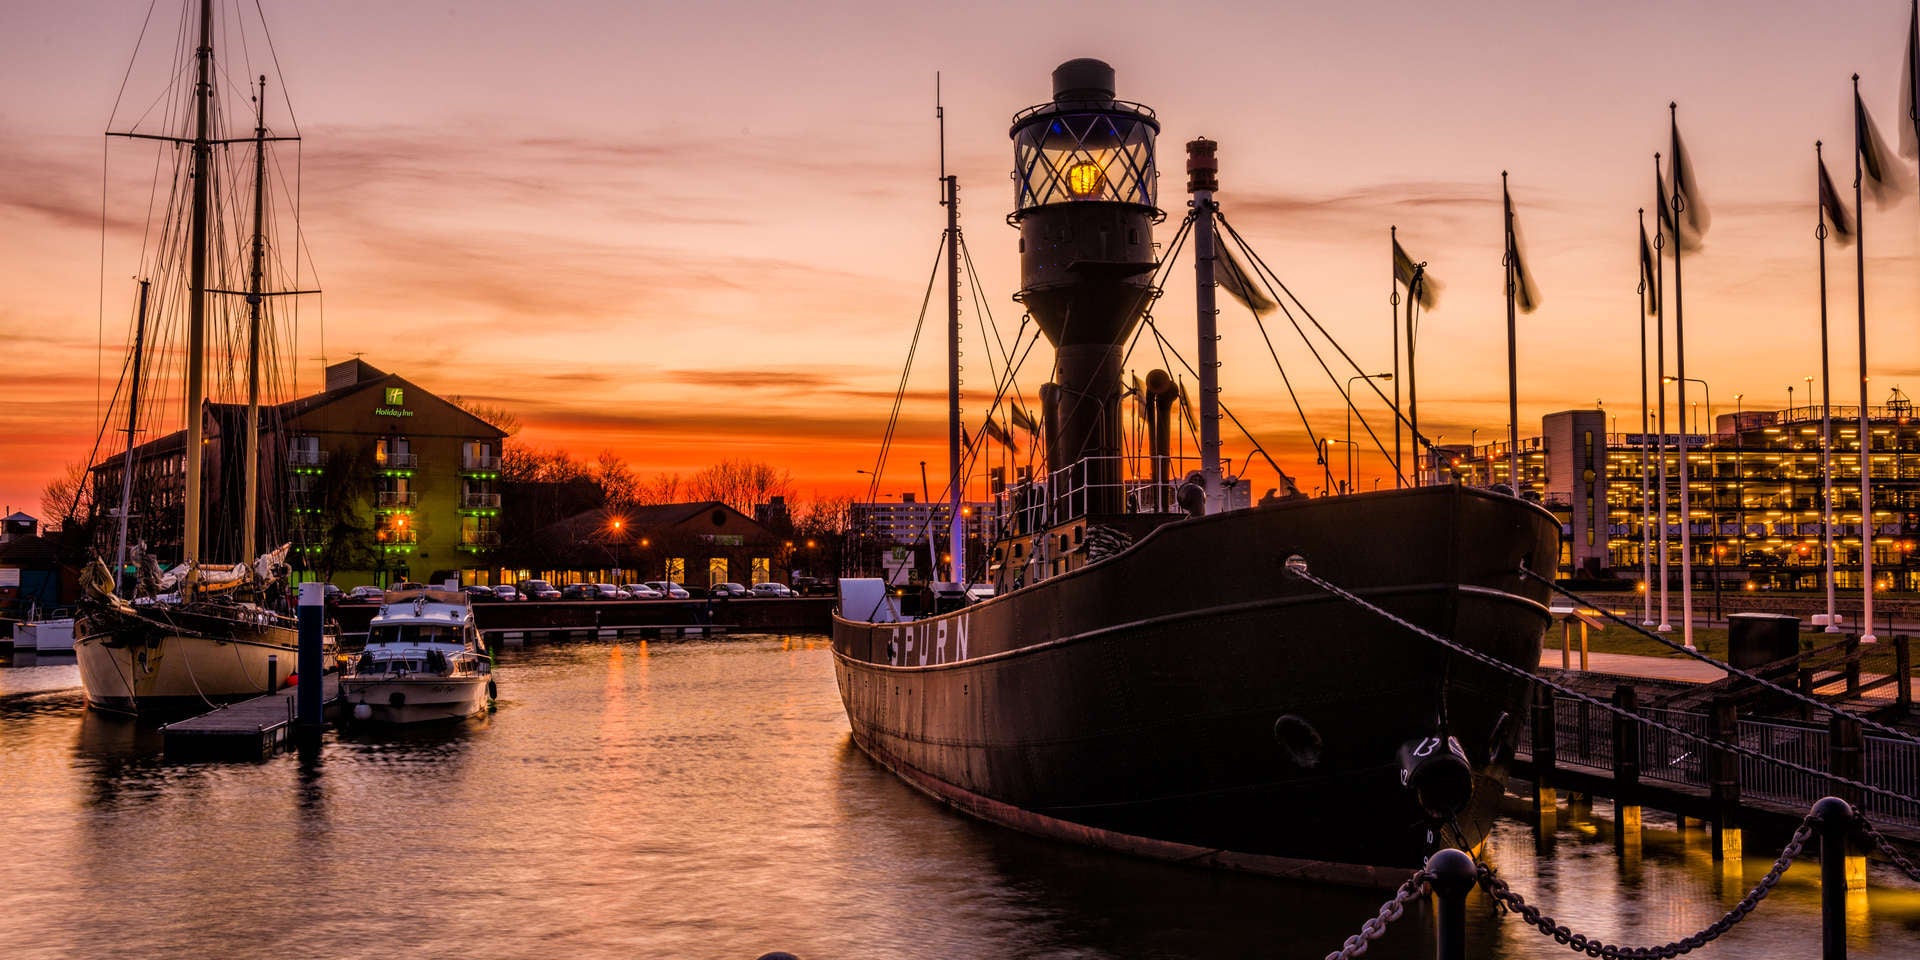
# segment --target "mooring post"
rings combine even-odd
[[[297,726],[316,731],[323,726],[323,679],[322,652],[324,616],[324,586],[318,582],[307,582],[300,585],[298,612],[298,701]]]
[[[1830,715],[1828,752],[1830,772],[1836,777],[1859,782],[1864,780],[1864,732],[1858,718],[1836,712]],[[1849,889],[1865,889],[1866,864],[1864,854],[1846,856],[1846,882]],[[1836,797],[1848,804],[1852,810],[1858,810],[1865,800],[1862,792],[1856,787],[1836,782],[1833,787]]]
[[[1626,714],[1613,714],[1613,762],[1617,837],[1624,843],[1637,844],[1640,838],[1642,812],[1639,793],[1642,729],[1637,717],[1637,690],[1632,684],[1618,684],[1612,702]]]
[[[1896,703],[1902,715],[1910,713],[1912,705],[1912,668],[1909,637],[1903,634],[1893,636],[1893,645],[1895,660],[1896,690]]]
[[[267,676],[266,693],[271,694],[278,690],[278,654],[269,654],[267,660]]]
[[[1543,831],[1552,831],[1551,821],[1557,812],[1557,797],[1553,785],[1553,776],[1557,762],[1557,741],[1555,701],[1553,691],[1546,686],[1536,684],[1532,689],[1531,759],[1534,770],[1535,790],[1534,803],[1536,816]]]
[[[1431,885],[1437,900],[1436,919],[1437,960],[1466,960],[1466,934],[1465,899],[1477,881],[1477,867],[1469,854],[1457,849],[1449,848],[1436,852],[1428,861],[1427,867],[1433,878]]]
[[[1713,809],[1713,860],[1738,865],[1742,855],[1740,830],[1733,820],[1740,803],[1740,790],[1738,756],[1726,748],[1715,746],[1709,755],[1710,796]],[[1709,736],[1721,744],[1738,743],[1738,705],[1732,698],[1720,697],[1714,699],[1709,717]]]
[[[1823,960],[1846,960],[1845,907],[1848,883],[1846,859],[1847,839],[1853,823],[1853,810],[1847,802],[1837,797],[1825,797],[1813,806],[1821,839],[1821,883]]]

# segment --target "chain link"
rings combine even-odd
[[[1860,829],[1877,847],[1882,854],[1908,876],[1916,881],[1920,881],[1920,867],[1901,853],[1883,834],[1872,825],[1860,811],[1855,810],[1855,821]]]
[[[1359,932],[1346,939],[1339,950],[1328,954],[1324,960],[1350,960],[1366,953],[1372,942],[1384,934],[1386,927],[1403,916],[1407,904],[1426,895],[1433,875],[1425,869],[1416,872],[1403,883],[1392,898],[1383,903],[1376,916],[1365,921]]]
[[[1808,813],[1767,874],[1728,912],[1696,934],[1656,947],[1623,947],[1575,932],[1529,904],[1500,878],[1490,864],[1479,862],[1479,883],[1494,900],[1500,911],[1516,913],[1527,923],[1557,942],[1586,955],[1607,960],[1667,960],[1695,950],[1718,938],[1748,916],[1770,892],[1798,855],[1811,834],[1816,822],[1815,815]]]

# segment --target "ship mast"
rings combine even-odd
[[[965,524],[962,516],[963,484],[961,452],[960,367],[959,235],[957,205],[957,177],[945,173],[944,108],[938,104],[938,77],[936,81],[937,114],[940,124],[941,177],[944,195],[942,203],[947,209],[946,235],[948,303],[948,384],[949,418],[948,431],[950,466],[949,489],[950,522],[949,527],[950,582],[962,584],[966,583],[964,558]]]
[[[1215,297],[1216,271],[1215,202],[1212,197],[1217,185],[1216,143],[1203,138],[1188,142],[1189,189],[1192,195],[1195,255],[1198,354],[1200,454],[1205,496],[1205,512],[1209,514],[1223,512],[1222,484],[1218,370],[1217,310]]]
[[[129,516],[134,465],[134,451],[139,409],[139,391],[142,368],[150,281],[141,279],[134,345],[130,375],[126,448],[122,458],[122,488],[120,502],[115,572],[116,583],[125,567],[128,545]]]
[[[249,312],[248,361],[248,400],[244,458],[245,494],[241,560],[249,560],[256,554],[259,472],[259,425],[260,347],[265,239],[264,233],[265,159],[264,95],[266,80],[264,75],[259,78],[260,86],[256,106],[253,230],[249,282],[246,300]]]
[[[205,400],[204,367],[207,288],[207,239],[209,212],[211,144],[209,138],[209,117],[212,95],[212,19],[211,0],[200,0],[200,37],[196,55],[196,121],[192,143],[194,180],[190,227],[189,325],[187,367],[184,520],[182,560],[190,565],[199,559],[201,530],[202,448],[204,442],[203,409]]]

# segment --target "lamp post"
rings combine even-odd
[[[1347,456],[1349,471],[1349,477],[1341,481],[1340,493],[1349,493],[1354,491],[1354,484],[1351,474],[1351,470],[1354,446],[1354,442],[1350,440],[1340,440],[1328,439],[1326,443],[1343,443],[1347,448]]]
[[[1736,515],[1737,529],[1735,542],[1739,569],[1745,582],[1752,578],[1745,559],[1744,543],[1747,532],[1745,523],[1744,468],[1742,457],[1744,440],[1743,393],[1735,395],[1736,407],[1735,440],[1735,452]]]
[[[1352,437],[1353,403],[1351,389],[1354,381],[1363,379],[1372,380],[1391,381],[1395,378],[1392,372],[1370,375],[1358,375],[1347,378],[1343,391],[1346,403],[1346,438],[1348,463],[1347,464],[1347,484],[1350,492],[1358,485],[1354,470],[1354,445]]]

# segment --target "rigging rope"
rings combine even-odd
[[[944,255],[946,238],[943,230],[941,243],[937,246],[935,259],[909,349],[877,456],[866,500],[870,503],[877,501],[879,488],[890,448],[898,423],[914,358],[922,331],[938,274],[940,262]]]

